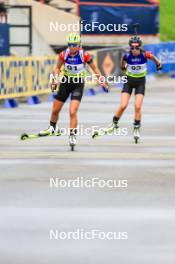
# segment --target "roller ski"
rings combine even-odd
[[[75,134],[71,134],[69,137],[69,143],[71,151],[74,151],[75,150],[76,142],[76,135]]]
[[[107,127],[103,129],[103,132],[101,128],[99,131],[95,131],[93,135],[92,136],[93,139],[100,136],[107,135],[111,135],[116,129],[116,132],[119,128],[118,124],[113,122],[112,124],[111,124]]]
[[[139,125],[135,125],[133,131],[133,135],[135,143],[136,144],[138,144],[140,137],[140,126]]]
[[[61,136],[62,134],[60,130],[55,130],[54,127],[50,126],[47,129],[43,130],[42,129],[39,133],[35,134],[31,134],[23,133],[20,138],[24,141],[24,140],[33,139],[44,137],[53,136]]]

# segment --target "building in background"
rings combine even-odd
[[[112,46],[127,44],[129,35],[132,34],[132,24],[137,22],[140,23],[140,30],[144,43],[159,43],[159,0],[101,0],[97,1],[93,0],[89,0],[85,1],[81,0],[22,0],[10,0],[5,2],[8,7],[8,15],[10,47],[10,53],[16,55],[24,56],[29,55],[53,55],[61,50],[65,47],[67,34],[73,31],[77,31],[81,33],[82,37],[82,42],[85,48],[90,49],[95,49],[103,47],[114,47]],[[7,14],[4,8],[4,4],[1,5],[1,22],[7,23]],[[88,24],[95,24],[95,28],[89,29]],[[81,22],[80,27],[69,27],[69,25],[76,25]],[[14,5],[19,8],[13,8]]]

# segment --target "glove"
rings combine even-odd
[[[121,67],[121,69],[122,71],[126,71],[126,67],[124,66],[125,67]]]
[[[161,68],[163,68],[161,63],[157,65],[156,66],[158,71],[161,70],[163,69]]]
[[[58,76],[53,74],[51,74],[50,77],[50,87],[52,92],[53,92],[57,89],[59,81],[58,83]]]
[[[109,91],[109,87],[108,83],[105,83],[101,85],[101,86],[106,93],[110,92]]]
[[[104,92],[108,93],[109,91],[109,89],[103,86],[100,86],[103,88]]]
[[[53,92],[57,89],[58,85],[58,80],[57,79],[51,78],[50,81],[50,87],[52,92]]]
[[[100,76],[98,80],[98,82],[104,90],[105,92],[109,92],[109,86],[104,77],[102,76]]]
[[[53,92],[57,89],[58,85],[58,83],[51,83],[50,86],[52,92]]]

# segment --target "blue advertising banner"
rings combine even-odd
[[[7,24],[0,24],[0,56],[8,56],[9,54],[9,25]]]
[[[164,43],[147,45],[144,46],[144,49],[147,50],[151,51],[153,54],[157,56],[163,65],[163,68],[161,72],[164,73],[175,72],[175,42]],[[157,73],[155,64],[151,61],[149,61],[148,64],[148,74],[152,74]]]
[[[133,34],[133,26],[132,28],[133,23],[140,23],[140,27],[139,34],[143,34],[147,35],[151,34],[156,35],[159,31],[159,6],[154,6],[148,7],[132,6],[128,7],[128,6],[96,6],[80,5],[80,15],[82,20],[84,21],[84,25],[83,29],[82,34],[87,34],[91,35],[100,34],[112,35]]]

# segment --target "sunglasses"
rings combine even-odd
[[[140,50],[140,47],[131,47],[131,50]]]
[[[68,47],[78,47],[78,44],[72,43],[68,43]]]

